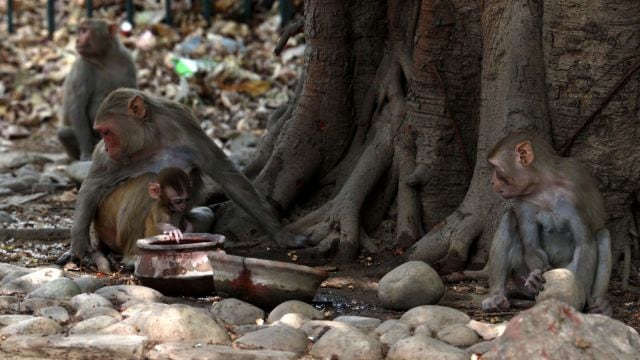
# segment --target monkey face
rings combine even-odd
[[[493,172],[491,180],[492,190],[505,199],[509,199],[526,195],[530,184],[529,183],[527,174],[523,174],[529,169],[521,168],[523,167],[518,168],[518,164],[514,164],[511,166],[506,166],[504,159],[494,159],[496,158],[488,160],[493,167]]]
[[[104,142],[105,150],[110,158],[117,161],[121,159],[122,153],[120,144],[119,137],[114,127],[111,126],[109,122],[103,122],[105,123],[95,124],[94,130],[98,132],[102,138],[103,142]]]
[[[183,191],[176,191],[172,186],[166,186],[163,190],[166,201],[169,208],[172,212],[181,213],[187,210],[190,194]]]

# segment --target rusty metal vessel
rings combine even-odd
[[[170,239],[166,234],[137,240],[137,257],[134,274],[144,285],[155,289],[166,295],[188,295],[195,296],[212,294],[214,291],[213,272],[206,253],[221,247],[225,240],[224,236],[216,234],[202,233],[184,233],[184,239],[179,242]]]

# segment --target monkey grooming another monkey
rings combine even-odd
[[[78,36],[76,42],[76,50],[80,56],[74,63],[64,83],[64,94],[62,110],[62,125],[58,132],[58,137],[69,157],[75,160],[90,160],[95,145],[100,139],[99,134],[93,131],[93,123],[97,110],[101,103],[110,92],[120,87],[137,88],[135,66],[130,54],[118,39],[118,28],[116,24],[110,24],[103,20],[95,19],[89,19],[81,22],[78,28]]]
[[[531,299],[544,289],[543,271],[556,268],[565,268],[573,272],[584,290],[587,301],[587,311],[611,315],[611,308],[606,297],[611,270],[610,232],[605,228],[605,216],[603,199],[594,179],[588,171],[575,160],[558,156],[549,144],[532,131],[518,130],[511,133],[497,143],[487,159],[493,168],[492,189],[505,199],[513,199],[514,207],[503,215],[493,240],[489,256],[488,268],[490,296],[482,301],[482,306],[485,311],[507,310],[511,304],[506,291],[507,284],[510,279],[517,292]]]
[[[191,208],[190,204],[192,189],[191,181],[187,173],[181,169],[176,167],[169,167],[164,169],[158,174],[156,182],[149,182],[149,194],[154,201],[146,218],[145,223],[145,237],[154,236],[160,234],[165,234],[169,235],[170,239],[178,242],[183,239],[183,232],[193,232],[193,225],[189,220],[187,215]]]
[[[90,254],[100,271],[107,272],[111,270],[104,253],[105,245],[113,251],[121,254],[131,262],[135,252],[135,242],[144,235],[144,221],[153,200],[148,196],[148,183],[153,180],[153,175],[170,166],[178,167],[188,173],[192,184],[192,204],[199,204],[203,199],[203,177],[209,177],[220,185],[228,198],[253,218],[279,247],[290,248],[306,246],[307,237],[293,235],[283,229],[274,211],[265,198],[258,193],[250,182],[233,164],[224,153],[202,130],[192,112],[183,105],[133,89],[119,89],[114,91],[104,100],[97,113],[94,128],[102,137],[95,150],[89,174],[83,182],[77,197],[71,236],[71,249],[60,257],[57,264],[65,264],[75,256],[81,258]],[[95,239],[90,239],[90,226],[93,222]],[[212,221],[205,215],[199,222]]]

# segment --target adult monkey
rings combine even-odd
[[[128,235],[117,241],[118,249],[111,249],[122,253],[125,257],[133,255],[134,243],[144,231],[144,219],[148,211],[151,199],[148,195],[148,173],[156,173],[168,166],[180,167],[190,175],[193,187],[192,200],[197,205],[203,198],[203,176],[209,176],[218,183],[229,198],[261,225],[279,247],[303,247],[307,237],[293,235],[283,229],[274,211],[263,197],[258,194],[250,182],[231,162],[199,126],[193,113],[181,104],[146,94],[134,89],[117,89],[104,100],[97,113],[94,128],[102,137],[93,154],[93,161],[87,177],[82,184],[78,194],[71,233],[71,249],[58,260],[59,264],[67,263],[74,256],[81,257],[90,254],[102,272],[108,267],[99,265],[108,263],[100,247],[91,243],[89,233],[90,226],[96,214],[108,218],[123,217],[119,221],[124,224],[135,224],[135,228],[125,227],[118,229]],[[138,205],[132,204],[125,214],[111,212],[98,206],[116,195],[126,199],[139,198],[144,200]],[[104,232],[109,235],[114,230],[106,228]]]
[[[101,19],[88,19],[81,22],[78,28],[78,36],[76,42],[76,50],[80,56],[74,63],[70,72],[65,80],[62,113],[62,125],[58,132],[58,137],[69,157],[73,159],[90,160],[94,146],[99,140],[99,135],[91,129],[98,107],[110,92],[121,87],[137,88],[135,66],[129,53],[119,40],[117,32],[118,28],[116,24],[111,24]]]
[[[496,144],[488,159],[494,170],[491,182],[494,191],[506,199],[514,199],[514,208],[504,214],[494,237],[489,257],[488,269],[490,294],[482,303],[483,310],[507,310],[510,305],[505,288],[510,279],[522,295],[536,296],[544,287],[543,272],[553,268],[566,268],[573,272],[585,291],[588,312],[611,314],[611,309],[606,297],[611,270],[610,234],[605,227],[605,216],[603,199],[591,174],[575,160],[558,156],[549,144],[532,131],[518,130],[511,133]]]

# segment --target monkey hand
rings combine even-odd
[[[282,230],[277,233],[274,239],[278,247],[283,248],[291,249],[295,249],[307,247],[311,246],[310,240],[307,236],[301,235],[296,235],[287,231]]]
[[[510,307],[510,303],[506,296],[502,293],[498,294],[492,295],[486,298],[482,302],[482,307],[483,311],[488,312],[494,312],[507,311]]]
[[[544,285],[545,281],[544,277],[542,275],[543,271],[539,269],[534,269],[528,276],[525,280],[525,288],[529,291],[534,295],[536,295],[544,289]]]
[[[184,237],[182,231],[178,228],[173,228],[171,229],[167,229],[163,232],[164,234],[169,236],[170,239],[176,241],[178,244],[182,239],[183,241]]]
[[[594,297],[590,303],[587,308],[587,312],[589,313],[602,314],[608,316],[612,316],[612,308],[608,300],[604,297]]]

